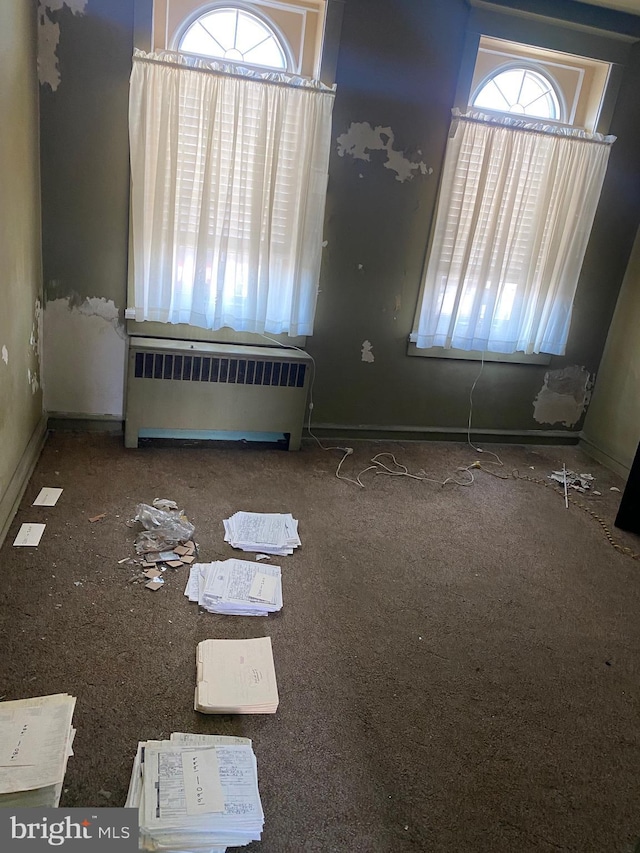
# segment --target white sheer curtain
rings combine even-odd
[[[216,330],[226,325],[236,330],[307,335],[312,333],[319,273],[334,91],[320,84],[276,72],[253,72],[175,53],[147,54],[135,51],[130,90],[130,139],[132,178],[132,235],[135,320],[190,324]]]
[[[603,137],[567,128],[508,118],[494,119],[478,113],[461,114],[455,110],[447,149],[434,231],[412,338],[418,348],[441,347],[507,353],[519,352],[563,354],[567,339],[574,296],[607,165],[611,144],[616,137]]]

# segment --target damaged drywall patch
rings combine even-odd
[[[534,402],[534,418],[538,423],[553,424],[560,423],[568,427],[574,426],[580,419],[589,403],[595,376],[591,375],[585,367],[577,365],[571,365],[564,368],[546,372],[543,385]]]
[[[54,412],[122,416],[124,377],[126,353],[126,334],[120,319],[118,309],[113,301],[98,297],[88,298],[79,303],[73,296],[47,301],[44,313],[44,341],[45,409]]]
[[[361,356],[361,360],[366,363],[373,363],[375,359],[372,350],[372,345],[370,341],[366,340],[362,343]]]
[[[390,127],[378,126],[374,128],[367,122],[353,122],[347,132],[337,137],[338,155],[343,157],[348,153],[352,158],[370,161],[370,151],[384,151],[386,155],[383,165],[396,173],[396,180],[402,182],[412,179],[416,171],[423,175],[432,174],[434,169],[427,167],[423,161],[414,162],[407,158],[403,152],[394,148],[394,134]]]
[[[88,0],[39,0],[38,9],[38,56],[37,60],[39,83],[49,85],[52,91],[56,91],[60,83],[60,73],[57,52],[60,36],[60,26],[53,14],[66,7],[74,14],[84,14]]]
[[[6,366],[7,364],[8,366],[9,354],[6,345],[3,345],[2,350],[2,359]]]

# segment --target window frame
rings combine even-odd
[[[628,60],[630,50],[636,39],[627,35],[577,25],[573,26],[542,15],[502,8],[498,11],[488,3],[471,0],[472,4],[469,17],[453,107],[464,113],[470,108],[473,79],[480,42],[482,36],[514,43],[533,46],[574,56],[581,56],[610,63],[611,67],[601,104],[595,131],[604,135],[608,133],[622,78],[624,66]],[[440,189],[434,203],[421,278],[406,354],[410,357],[499,362],[536,365],[548,365],[556,356],[544,353],[528,355],[520,352],[505,354],[494,352],[471,351],[436,347],[419,349],[411,339],[422,302],[425,283],[424,274],[431,252]],[[511,115],[496,111],[495,115]],[[564,124],[543,119],[554,124]],[[488,113],[492,111],[475,108]]]
[[[261,70],[283,71],[290,74],[299,73],[291,46],[288,40],[277,24],[266,15],[259,6],[233,0],[220,0],[202,7],[186,17],[171,39],[170,49],[192,55],[202,56],[206,58],[220,61],[230,65],[239,65]],[[260,21],[270,32],[276,40],[284,55],[287,67],[283,69],[275,66],[260,65],[243,60],[231,60],[209,54],[195,54],[181,49],[180,42],[194,23],[210,13],[223,10],[241,11]]]
[[[496,68],[489,74],[484,76],[469,97],[469,106],[480,111],[495,113],[499,115],[520,116],[556,124],[570,124],[566,121],[567,109],[566,100],[561,88],[546,67],[532,61],[518,61],[514,58],[513,60],[507,60]],[[484,88],[503,73],[510,71],[521,71],[534,73],[546,81],[557,102],[560,115],[554,118],[536,115],[532,113],[514,113],[508,110],[503,110],[485,107],[475,104],[475,100]]]
[[[125,312],[126,330],[129,335],[191,341],[269,346],[276,344],[302,347],[306,342],[306,336],[290,336],[285,333],[270,335],[272,344],[264,336],[250,332],[239,332],[226,327],[216,330],[210,330],[186,324],[176,324],[170,325],[148,321],[142,323],[135,321],[135,310],[127,308]],[[345,0],[324,0],[325,7],[320,64],[317,77],[325,86],[333,86],[335,82]],[[146,52],[152,52],[154,47],[154,0],[134,0],[134,18],[133,47]],[[133,304],[133,267],[131,260],[133,256],[132,232],[129,228],[129,261],[127,273],[127,304]],[[201,10],[206,6],[202,3]]]

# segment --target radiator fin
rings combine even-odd
[[[146,351],[135,353],[134,378],[156,379],[235,384],[304,388],[307,365],[296,362],[270,361],[266,359],[258,359],[176,354]]]

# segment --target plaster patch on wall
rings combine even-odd
[[[568,427],[574,426],[580,419],[589,403],[595,378],[583,366],[571,365],[564,368],[546,372],[543,385],[534,402],[534,419],[539,423],[553,424],[560,423]]]
[[[374,356],[372,350],[372,346],[371,341],[365,340],[362,345],[361,356],[361,360],[366,363],[374,363]]]
[[[423,175],[432,174],[433,169],[427,167],[424,162],[414,162],[407,158],[403,152],[394,148],[394,135],[391,128],[379,126],[374,128],[367,122],[353,122],[347,132],[337,137],[338,155],[344,157],[348,153],[352,158],[370,161],[370,151],[383,151],[387,154],[383,165],[396,173],[396,180],[402,182],[414,178],[414,172],[418,171]]]
[[[113,301],[95,297],[86,299],[79,304],[72,296],[48,301],[44,313],[44,344],[45,408],[51,412],[122,417],[126,348],[126,333],[120,321],[118,309]]]
[[[52,91],[56,91],[60,83],[60,75],[57,52],[60,35],[60,25],[52,18],[52,13],[59,11],[65,6],[70,9],[73,14],[83,14],[85,10],[88,0],[39,0],[38,9],[38,57],[37,61],[39,82],[50,86]]]
[[[6,345],[3,345],[2,350],[2,359],[5,364],[8,365],[9,355]]]

